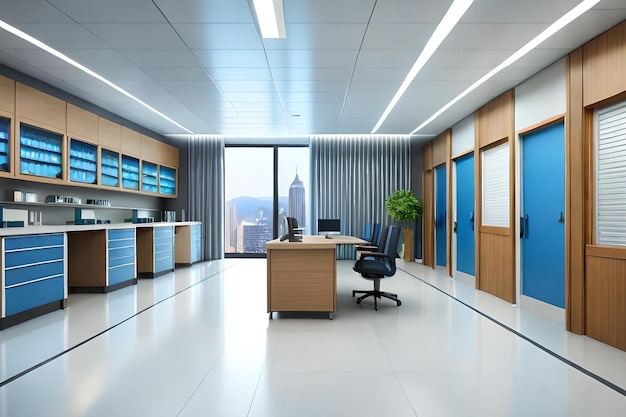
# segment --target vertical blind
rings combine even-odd
[[[193,136],[190,140],[188,146],[188,166],[189,172],[188,189],[189,220],[202,221],[203,255],[203,260],[222,259],[224,254],[224,138],[219,136]]]
[[[495,147],[482,151],[482,225],[489,226],[506,227],[510,227],[510,209],[509,198],[510,194],[509,173],[509,143],[504,143]]]
[[[371,136],[339,135],[310,137],[311,176],[312,190],[312,218],[339,218],[341,222],[341,234],[361,236],[366,224],[371,223],[389,224],[390,220],[385,209],[385,200],[388,195],[400,189],[410,189],[411,168],[410,163],[410,137],[406,135],[381,135]],[[349,259],[354,257],[354,249],[343,244],[338,250],[338,258]],[[316,224],[313,224],[313,233],[317,233]]]
[[[626,102],[596,111],[596,232],[596,244],[626,246],[626,240],[626,106]]]

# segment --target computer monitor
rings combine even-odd
[[[318,233],[326,235],[330,234],[334,234],[336,235],[340,234],[340,219],[318,219]]]

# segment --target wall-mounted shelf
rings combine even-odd
[[[21,123],[20,126],[20,173],[50,178],[62,178],[63,154],[63,141],[64,135]]]
[[[139,170],[139,159],[131,157],[126,155],[122,155],[122,188],[132,190],[139,190],[140,171]]]
[[[157,165],[147,162],[142,162],[142,172],[141,181],[142,185],[141,190],[154,193],[158,192],[158,184],[157,169]]]
[[[95,209],[103,209],[126,210],[134,210],[145,211],[158,212],[161,210],[147,208],[129,207],[111,206],[107,206],[92,204],[82,204],[60,203],[29,202],[1,201],[0,202],[0,206],[30,207],[53,207],[72,208]]]
[[[96,184],[96,170],[97,146],[74,139],[70,139],[70,156],[69,165],[70,181],[73,182],[92,184]]]
[[[0,117],[0,171],[6,172],[10,171],[10,129],[11,123],[10,119],[4,117]]]
[[[176,194],[176,170],[165,166],[159,166],[159,192],[163,194],[174,195]]]
[[[119,167],[120,169],[119,153],[105,149],[101,149],[101,166],[100,170],[101,174],[101,184],[105,186],[115,187],[119,187]]]

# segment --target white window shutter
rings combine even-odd
[[[602,245],[615,245],[626,246],[626,102],[596,111],[596,243]]]
[[[482,152],[482,225],[489,226],[506,227],[510,227],[510,203],[509,164],[509,145],[508,142]]]

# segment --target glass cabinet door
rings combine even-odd
[[[91,184],[96,184],[96,166],[97,146],[74,139],[70,139],[70,156],[69,167],[70,181]]]
[[[135,190],[139,190],[139,160],[130,156],[122,155],[122,188],[126,189]]]
[[[63,158],[62,147],[64,135],[21,123],[20,126],[20,173],[51,178],[62,178],[62,164]]]
[[[163,166],[159,166],[159,192],[163,194],[174,195],[176,194],[176,171],[175,169]]]
[[[119,187],[119,169],[120,165],[119,160],[119,153],[111,151],[106,149],[101,149],[101,185],[115,187]]]
[[[158,192],[157,171],[157,165],[147,162],[142,162],[142,191],[154,192]]]
[[[10,172],[10,129],[11,123],[9,118],[0,117],[0,171],[6,172]]]

